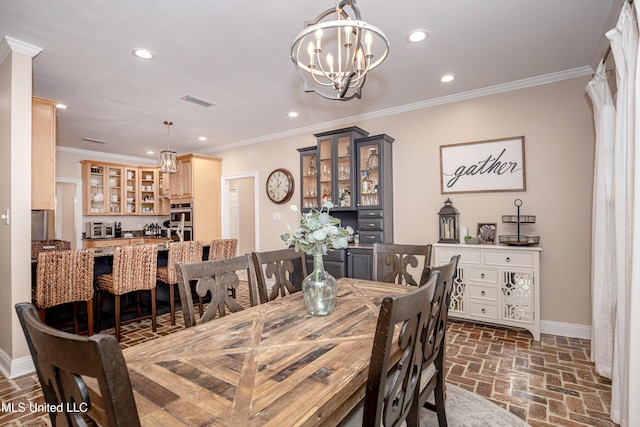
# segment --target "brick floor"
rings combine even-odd
[[[611,392],[610,381],[598,375],[589,359],[590,341],[586,340],[542,334],[541,341],[536,342],[528,332],[467,322],[450,321],[448,327],[446,377],[447,381],[483,396],[525,420],[534,427],[558,426],[575,427],[593,426],[612,427],[617,425],[609,420]],[[34,374],[9,380],[0,375],[0,402],[7,403],[23,404],[28,408],[31,403],[44,403],[37,378]],[[125,348],[184,328],[182,320],[182,314],[179,310],[176,314],[177,324],[171,327],[169,314],[159,315],[157,333],[152,333],[150,320],[123,325],[121,347]],[[0,413],[0,426],[50,426],[47,413],[26,412]],[[113,334],[113,329],[101,332]]]

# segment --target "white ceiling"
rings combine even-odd
[[[167,133],[163,120],[172,120],[171,146],[180,153],[205,152],[297,133],[308,135],[328,124],[352,124],[358,117],[369,116],[463,96],[497,86],[514,87],[521,84],[589,73],[608,48],[603,34],[614,25],[623,0],[358,0],[363,20],[384,30],[390,41],[390,54],[386,61],[368,76],[361,99],[346,102],[326,100],[313,93],[306,93],[289,57],[290,43],[306,21],[336,4],[331,0],[260,1],[256,0],[217,1],[213,0],[1,0],[0,5],[0,34],[44,49],[34,60],[34,95],[66,103],[70,108],[58,112],[58,145],[145,158],[158,158],[145,152],[166,149]],[[429,29],[430,38],[425,42],[411,46],[404,37],[415,28]],[[158,55],[154,61],[143,61],[130,54],[134,47],[146,47]],[[215,106],[206,109],[179,99],[188,93],[214,102]],[[439,77],[452,72],[457,78],[450,84],[440,83]],[[109,141],[104,145],[82,141],[83,136]],[[298,118],[288,118],[288,111],[298,111]],[[196,140],[201,134],[209,138],[205,143]]]

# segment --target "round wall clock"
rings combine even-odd
[[[294,190],[294,179],[292,174],[287,169],[279,168],[271,172],[268,177],[266,185],[266,191],[269,198],[272,202],[279,204],[286,203],[292,197]]]

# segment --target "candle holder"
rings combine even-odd
[[[459,233],[458,229],[459,213],[452,205],[451,199],[447,198],[444,205],[440,210],[438,214],[439,218],[439,243],[459,243]]]

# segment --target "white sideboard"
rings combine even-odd
[[[522,328],[531,332],[535,340],[540,340],[540,268],[539,263],[541,247],[533,247],[486,245],[443,244],[433,244],[435,265],[442,265],[448,263],[453,255],[460,255],[457,276],[452,293],[449,313],[450,317],[486,323]]]

